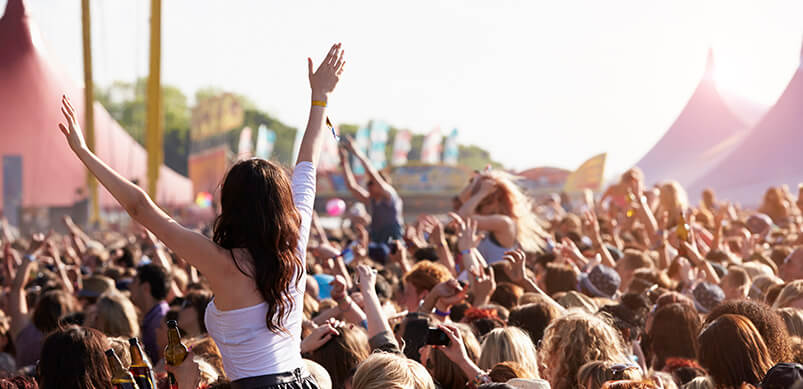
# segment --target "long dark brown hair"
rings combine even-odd
[[[220,196],[221,212],[215,221],[213,241],[222,247],[229,250],[236,266],[243,274],[254,279],[258,290],[268,305],[266,320],[267,328],[273,332],[284,331],[282,322],[292,307],[293,302],[288,289],[292,281],[299,282],[303,270],[297,246],[299,237],[300,215],[294,205],[290,181],[281,167],[271,162],[260,159],[249,159],[237,163],[229,171],[223,183]],[[248,272],[244,271],[233,254],[233,249],[246,249],[250,255]]]
[[[736,388],[745,382],[756,386],[768,370],[774,365],[769,352],[759,332],[749,319],[741,315],[725,314],[710,323],[700,334],[698,338],[698,361],[709,372],[717,387],[723,387]]]
[[[42,349],[41,358],[38,365],[39,387],[44,389],[53,388],[86,389],[111,389],[111,374],[104,351],[108,348],[104,335],[97,330],[88,328],[72,325],[54,331],[45,339]]]

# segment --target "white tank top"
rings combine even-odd
[[[209,333],[220,350],[225,371],[231,381],[249,377],[289,372],[302,367],[303,363],[300,353],[301,329],[303,317],[303,298],[306,285],[306,277],[303,272],[300,282],[289,290],[294,302],[282,325],[288,332],[271,332],[266,325],[267,302],[240,309],[225,311],[218,310],[213,299],[207,307],[205,314],[205,323]],[[301,216],[301,222],[298,249],[302,264],[302,273],[305,268],[306,245],[308,240],[315,193],[315,168],[310,162],[302,162],[297,165],[293,173],[292,182],[293,200]]]

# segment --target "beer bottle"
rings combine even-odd
[[[140,389],[156,389],[155,378],[151,364],[144,358],[144,353],[137,337],[129,338],[130,351],[132,363],[131,364],[130,371],[138,385]]]
[[[112,385],[114,389],[139,389],[131,373],[123,367],[122,363],[112,348],[105,352],[112,374]]]
[[[684,242],[691,243],[691,226],[687,223],[686,212],[682,210],[680,214],[680,219],[678,223],[676,228],[676,232],[678,240],[678,254],[682,256],[687,256],[686,251],[680,242]]]
[[[172,366],[176,366],[182,363],[187,356],[188,350],[186,346],[181,341],[179,329],[175,320],[167,320],[168,332],[168,343],[164,351],[164,358],[166,363]],[[168,376],[170,387],[172,389],[177,389],[178,387],[175,377],[169,373]]]
[[[628,197],[627,195],[629,202],[628,207],[626,212],[626,216],[627,218],[631,218],[634,216],[635,212],[634,207],[633,209],[632,203],[637,201],[637,199],[633,192],[628,191]]]
[[[688,223],[687,223],[685,211],[680,212],[680,220],[677,226],[676,231],[679,241],[691,243],[690,236],[690,231],[691,229]]]

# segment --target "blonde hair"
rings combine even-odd
[[[644,378],[641,370],[638,366],[598,360],[589,362],[585,364],[578,370],[577,377],[577,387],[587,389],[600,389],[605,382],[613,380],[639,380]]]
[[[624,343],[618,330],[602,318],[591,314],[576,310],[572,310],[564,316],[553,321],[546,329],[538,355],[543,366],[542,375],[550,382],[552,389],[563,389],[574,388],[577,382],[577,374],[579,370],[585,363],[596,360],[603,360],[618,363],[628,363]]]
[[[416,362],[399,355],[379,352],[371,355],[358,366],[352,380],[352,389],[372,389],[376,388],[391,389],[406,389],[410,388],[421,389],[436,389],[431,377],[424,367]]]
[[[774,308],[783,308],[787,307],[794,301],[803,298],[803,280],[797,280],[789,283],[781,289],[781,290],[772,306]]]
[[[496,185],[496,191],[484,199],[478,207],[491,202],[498,201],[502,209],[502,213],[511,218],[516,226],[516,241],[526,252],[539,252],[545,247],[545,239],[547,235],[543,228],[544,224],[533,211],[533,205],[530,199],[526,196],[515,182],[517,177],[506,172],[497,170],[481,172],[476,178],[477,180],[488,179],[494,181]],[[474,188],[479,191],[479,184]]]
[[[789,337],[803,337],[803,310],[795,308],[788,307],[784,307],[777,310],[778,314],[782,317],[786,325],[787,330]]]
[[[109,292],[102,295],[96,304],[97,315],[98,319],[93,323],[93,327],[99,330],[109,337],[119,337],[130,338],[139,336],[140,328],[138,321],[136,310],[132,302],[124,295],[118,292]]]
[[[537,360],[537,354],[536,349],[530,337],[522,330],[516,327],[495,328],[486,335],[482,343],[478,366],[484,370],[490,370],[498,363],[508,361],[516,362],[524,369],[532,374],[534,378],[540,378]]]
[[[109,348],[113,349],[116,354],[120,360],[124,368],[126,369],[130,368],[131,362],[130,348],[128,340],[124,338],[120,337],[107,337],[109,344]]]
[[[660,215],[664,212],[668,212],[670,226],[674,225],[680,222],[680,213],[688,208],[688,198],[685,189],[676,181],[671,180],[663,183],[660,186],[659,206],[656,215]]]

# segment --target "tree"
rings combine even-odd
[[[163,127],[163,142],[164,164],[181,174],[187,175],[187,160],[189,149],[190,111],[187,104],[187,98],[178,88],[170,85],[162,85]],[[146,88],[147,78],[140,78],[134,83],[116,81],[106,88],[96,88],[95,93],[96,98],[107,110],[114,119],[140,144],[144,146],[145,134],[146,110]]]

